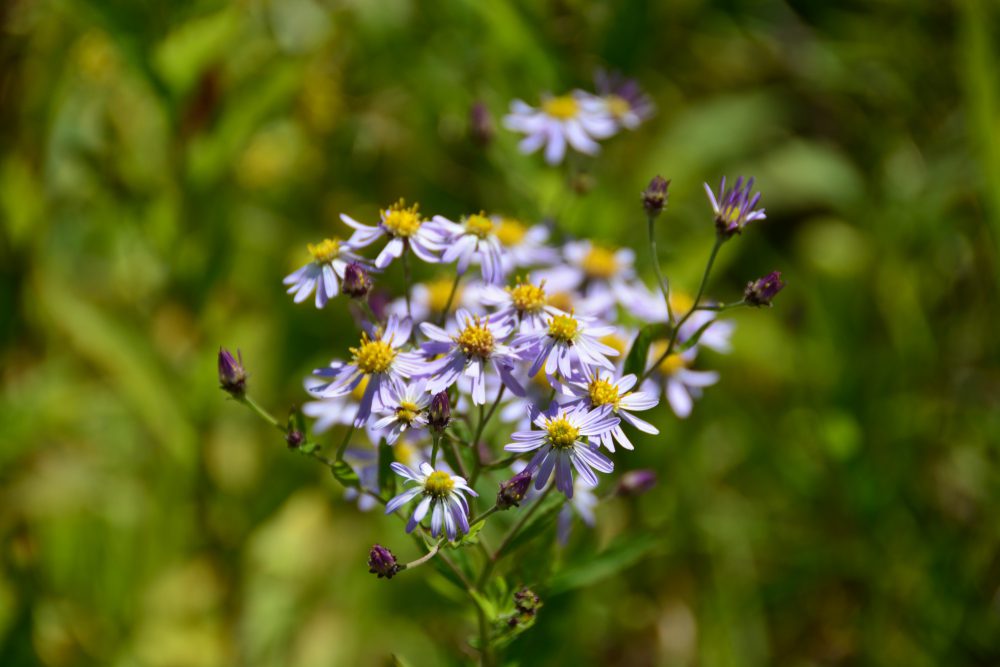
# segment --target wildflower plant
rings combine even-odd
[[[344,294],[343,304],[357,303],[358,343],[304,380],[311,401],[282,423],[252,399],[242,358],[220,348],[219,377],[222,389],[281,431],[289,448],[323,463],[362,509],[380,506],[403,523],[383,541],[408,534],[420,554],[408,563],[397,558],[401,548],[373,545],[366,559],[370,572],[388,580],[428,563],[466,595],[479,621],[474,645],[484,664],[495,664],[498,649],[531,624],[542,602],[535,593],[514,590],[525,583],[542,592],[554,565],[521,574],[525,544],[535,540],[566,545],[574,520],[593,526],[604,501],[645,492],[657,482],[654,470],[629,470],[630,450],[658,446],[659,427],[673,417],[688,417],[702,391],[721,380],[715,371],[693,369],[702,346],[725,352],[733,326],[719,316],[737,307],[769,305],[784,284],[776,271],[748,284],[741,300],[723,304],[703,299],[713,264],[722,245],[765,216],[751,179],[708,191],[705,229],[715,226],[716,239],[694,297],[673,293],[657,256],[655,222],[667,208],[669,182],[657,175],[642,194],[655,287],[646,284],[636,266],[637,252],[589,240],[560,237],[559,231],[485,212],[424,216],[416,204],[397,203],[382,210],[374,226],[342,214],[341,218],[354,232],[344,241],[329,239],[309,247],[314,260],[284,280],[297,303],[314,293],[319,307]],[[540,110],[516,101],[506,127],[527,134],[521,150],[544,148],[548,162],[561,161],[567,144],[586,154],[597,151],[596,140],[640,125],[652,112],[652,104],[634,83],[603,75],[596,95],[579,91],[545,99]],[[404,264],[405,286],[397,306],[372,308],[372,274],[398,259]],[[447,272],[441,284],[413,283],[409,269],[410,256]],[[318,436],[340,429],[339,444],[329,452]]]

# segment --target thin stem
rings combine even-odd
[[[488,517],[499,510],[498,506],[496,504],[481,514],[469,520],[470,527],[481,521],[485,520]]]
[[[461,475],[468,480],[469,476],[468,472],[457,445],[457,441],[449,438],[448,440],[457,463]]]
[[[411,296],[411,271],[409,261],[409,247],[406,247],[402,255],[402,260],[404,276],[405,296],[407,315],[412,321]]]
[[[655,218],[651,216],[647,216],[648,228],[648,233],[653,265],[657,280],[665,301],[667,312],[667,322],[672,323],[674,319],[670,297],[670,289],[669,282],[662,273],[660,266],[658,253],[655,236]]]
[[[470,484],[475,482],[484,467],[479,454],[479,441],[487,424],[491,419],[498,408],[506,390],[506,385],[501,385],[496,397],[488,412],[483,416],[484,405],[479,407],[479,423],[474,437],[471,444],[476,453],[477,461],[477,468],[473,474]]]
[[[342,461],[347,448],[356,429],[355,423],[352,423],[336,453],[336,461]]]
[[[519,459],[523,454],[516,454],[486,465],[485,464],[484,469],[491,470],[504,468],[510,465]]]
[[[519,519],[508,531],[505,535],[500,544],[487,561],[481,574],[478,580],[478,587],[484,586],[492,572],[497,562],[502,556],[504,551],[516,535],[524,526],[541,506],[554,487],[551,483],[548,487],[538,498],[522,515]]]
[[[451,287],[446,303],[438,318],[438,326],[443,326],[452,305],[461,278],[461,274],[456,271],[456,275]]]
[[[367,298],[357,300],[365,314],[369,317],[372,324],[377,324],[379,320],[367,299]]]
[[[278,420],[265,409],[257,403],[248,395],[244,395],[243,397],[237,400],[248,407],[259,416],[274,427],[283,432],[286,430]]]
[[[431,460],[430,462],[432,466],[435,466],[438,453],[440,448],[441,434],[434,430],[432,430],[432,447]]]
[[[748,305],[745,300],[740,300],[740,301],[728,303],[729,304],[705,305],[696,307],[694,310],[699,311],[707,311],[720,312]]]
[[[428,561],[436,555],[437,555],[444,540],[440,540],[434,544],[428,552],[423,556],[413,561],[402,566],[402,569],[407,570],[417,567]]]

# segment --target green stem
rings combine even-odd
[[[356,429],[356,427],[353,421],[336,453],[336,461],[342,461],[347,448]]]
[[[284,433],[286,429],[277,419],[255,401],[254,401],[249,395],[245,395],[238,400],[249,408],[259,416],[277,429]]]
[[[673,322],[673,315],[670,297],[670,289],[669,282],[663,275],[661,270],[655,236],[655,218],[651,216],[647,216],[648,228],[648,233],[653,265],[659,286],[663,295],[667,311],[667,320],[668,324]]]
[[[456,275],[451,287],[446,303],[438,319],[438,326],[443,326],[450,310],[462,275],[456,271]]]
[[[430,462],[432,467],[436,465],[436,461],[438,453],[440,448],[441,434],[436,431],[432,430],[432,447],[431,460]]]
[[[419,566],[428,561],[436,555],[437,555],[444,540],[443,539],[436,542],[425,555],[407,564],[403,565],[401,569],[408,570]]]
[[[478,601],[474,601],[477,612],[479,628],[480,654],[481,662],[481,667],[493,667],[495,663],[490,640],[489,623],[485,613]]]
[[[525,511],[519,519],[510,529],[505,535],[500,544],[487,561],[481,574],[478,580],[478,587],[483,587],[491,574],[498,560],[502,557],[505,550],[516,535],[524,526],[541,506],[554,487],[551,483],[548,487],[529,508]]]
[[[378,324],[378,319],[370,304],[366,298],[357,301],[362,309],[369,318],[372,324]]]
[[[469,520],[470,527],[475,524],[485,519],[494,513],[498,511],[498,506],[494,505],[489,509],[474,518]]]
[[[449,438],[448,441],[451,446],[452,452],[455,458],[461,474],[467,481],[469,478],[468,472],[457,445],[457,441]]]

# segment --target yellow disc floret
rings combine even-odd
[[[512,302],[516,310],[522,313],[536,313],[541,311],[546,304],[546,295],[544,289],[544,282],[536,286],[527,282],[521,282],[512,288],[506,288],[511,297]]]
[[[492,232],[494,225],[492,221],[486,216],[484,212],[468,216],[465,222],[466,229],[472,234],[480,238],[484,238]]]
[[[407,424],[408,425],[419,415],[420,409],[414,402],[404,400],[400,402],[399,406],[396,408],[395,415],[398,420]]]
[[[353,355],[353,360],[361,372],[367,374],[383,373],[387,371],[396,355],[396,351],[391,347],[389,343],[382,340],[369,340],[366,333],[364,334],[358,348],[348,348]]]
[[[523,240],[527,233],[527,228],[519,221],[512,218],[503,217],[495,230],[495,234],[502,244],[509,247],[517,245]]]
[[[606,405],[613,405],[617,410],[619,399],[619,391],[616,385],[604,379],[594,379],[589,383],[588,390],[589,395],[592,406],[596,407]]]
[[[577,320],[571,315],[558,315],[553,317],[549,324],[549,336],[563,343],[571,343],[576,335],[579,327]]]
[[[588,278],[608,279],[616,275],[620,269],[614,251],[594,245],[583,259],[581,266]]]
[[[632,108],[630,103],[625,99],[617,95],[610,95],[605,98],[607,108],[611,115],[617,119],[621,119],[630,112]]]
[[[554,118],[562,120],[566,120],[574,118],[578,115],[579,109],[579,103],[573,96],[567,95],[546,99],[541,106],[544,113]]]
[[[327,238],[317,244],[308,244],[308,249],[313,258],[316,262],[323,263],[329,262],[338,257],[340,248],[340,243],[339,239],[333,239]]]
[[[423,221],[420,216],[418,203],[406,208],[405,200],[401,199],[388,209],[382,212],[382,224],[395,236],[406,238],[414,235],[420,227]]]
[[[488,358],[493,351],[495,343],[494,336],[488,327],[484,325],[479,316],[467,321],[465,327],[459,335],[454,339],[466,356],[476,356],[484,359]]]
[[[453,491],[455,484],[450,474],[443,471],[435,471],[429,475],[424,483],[424,488],[427,493],[436,497],[443,497],[447,496]]]
[[[546,428],[548,439],[552,446],[560,449],[570,448],[574,445],[579,435],[579,429],[571,424],[565,417],[560,417],[549,421]]]

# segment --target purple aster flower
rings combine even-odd
[[[760,192],[752,193],[754,178],[749,178],[744,187],[742,177],[738,177],[732,188],[726,189],[726,178],[722,177],[717,197],[706,182],[704,188],[710,200],[714,212],[717,231],[720,236],[727,238],[742,232],[744,227],[755,220],[765,219],[765,209],[755,209],[760,199]]]
[[[595,244],[588,240],[567,242],[562,249],[564,264],[537,272],[537,277],[545,280],[548,289],[553,293],[576,292],[583,298],[579,300],[583,314],[594,315],[605,313],[617,303],[625,300],[629,282],[635,278],[634,262],[635,252],[627,248],[611,248]]]
[[[421,370],[422,364],[419,353],[404,352],[399,349],[408,341],[411,331],[411,320],[390,316],[384,331],[364,322],[365,331],[358,346],[350,349],[353,359],[349,362],[334,362],[328,368],[318,369],[313,374],[330,380],[311,389],[314,394],[321,397],[335,397],[349,393],[367,377],[369,381],[362,397],[354,421],[356,427],[363,427],[374,409],[380,409],[392,400],[390,389]]]
[[[388,389],[388,400],[376,414],[380,417],[372,426],[376,432],[388,430],[384,436],[389,445],[394,444],[400,436],[409,429],[414,430],[421,430],[426,428],[428,424],[428,415],[427,410],[432,398],[426,391],[426,381],[416,381],[405,386],[401,383],[396,385],[390,385]]]
[[[498,342],[508,337],[512,331],[512,323],[499,323],[473,315],[461,308],[456,315],[456,321],[450,326],[451,334],[431,323],[421,323],[421,331],[431,340],[421,346],[427,357],[443,356],[424,363],[419,376],[428,378],[427,390],[434,393],[447,389],[463,375],[472,379],[472,398],[475,405],[483,405],[486,401],[486,368],[491,365],[495,373],[515,395],[524,396],[524,389],[511,373],[519,358],[508,345]]]
[[[748,283],[744,293],[744,301],[748,304],[755,307],[771,306],[773,298],[783,289],[785,285],[781,280],[781,275],[779,271],[774,271],[755,281]]]
[[[700,397],[704,387],[710,386],[718,382],[719,376],[716,371],[696,371],[689,368],[697,355],[697,348],[691,348],[681,353],[673,353],[663,360],[654,371],[653,376],[659,378],[665,387],[667,399],[676,415],[682,419],[690,415],[693,405],[693,400]],[[650,355],[651,361],[658,359],[663,353],[665,344],[651,346]],[[651,392],[644,383],[643,391]]]
[[[615,326],[597,326],[594,319],[563,313],[549,317],[546,328],[519,334],[515,337],[512,344],[515,351],[525,360],[533,360],[527,375],[534,376],[543,366],[548,376],[553,376],[558,372],[565,378],[574,378],[588,368],[601,367],[613,370],[614,366],[607,356],[618,356],[618,351],[601,342],[599,338],[615,333]]]
[[[606,102],[601,98],[582,91],[575,91],[571,94],[554,97],[550,96],[543,98],[541,108],[535,108],[518,99],[511,103],[511,112],[503,120],[505,127],[509,130],[527,135],[521,142],[519,147],[522,153],[530,154],[545,145],[545,159],[550,165],[559,164],[564,158],[567,144],[577,151],[589,155],[597,154],[600,147],[595,140],[611,137],[618,130],[618,125],[607,111]]]
[[[660,433],[656,427],[635,416],[632,412],[647,410],[656,406],[659,402],[658,394],[641,391],[631,392],[637,381],[635,374],[629,374],[615,380],[612,372],[598,368],[582,381],[571,381],[562,383],[563,392],[577,398],[568,404],[579,404],[589,408],[611,407],[613,413],[621,418],[622,422],[627,423],[646,433],[654,435]],[[600,443],[610,451],[615,452],[615,441],[631,451],[634,447],[619,424],[613,428],[601,435]]]
[[[559,253],[547,244],[550,234],[549,229],[544,225],[528,226],[514,218],[503,216],[494,216],[494,232],[505,250],[503,254],[504,272],[509,274],[513,269],[541,265],[550,265],[559,261]]]
[[[562,312],[548,304],[544,280],[537,284],[519,278],[515,286],[502,288],[491,285],[484,286],[479,297],[483,304],[496,309],[490,318],[500,323],[513,322],[518,326],[518,330],[524,332],[545,328],[550,318],[558,315]]]
[[[384,269],[396,258],[401,257],[404,251],[409,248],[422,261],[430,263],[440,263],[439,253],[446,247],[446,240],[435,226],[430,225],[421,217],[418,203],[408,208],[401,198],[397,203],[381,211],[379,224],[374,227],[362,224],[345,214],[341,214],[341,220],[355,230],[348,242],[354,248],[367,247],[383,236],[389,237],[389,241],[376,257],[375,266],[379,269]]]
[[[308,244],[308,249],[314,260],[284,278],[283,283],[289,286],[287,292],[294,295],[294,302],[299,303],[305,300],[315,291],[315,304],[318,309],[324,307],[327,301],[340,293],[340,282],[344,277],[348,263],[363,261],[353,252],[354,248],[350,242],[345,242],[335,238],[328,238],[317,244]]]
[[[643,122],[652,116],[655,111],[655,107],[648,95],[644,93],[636,80],[625,77],[617,72],[608,73],[600,69],[595,76],[595,83],[598,92],[605,104],[606,111],[616,123],[630,130],[634,130]]]
[[[574,467],[583,480],[592,486],[596,486],[598,482],[594,470],[604,473],[613,471],[614,466],[611,460],[601,454],[596,444],[585,442],[584,437],[598,439],[620,422],[607,406],[593,410],[580,406],[560,406],[553,402],[545,412],[532,408],[532,421],[539,430],[513,432],[511,437],[513,441],[505,446],[505,450],[513,452],[526,452],[539,450],[524,470],[537,474],[535,478],[535,489],[542,489],[555,469],[555,487],[569,498],[573,498],[574,488],[572,471]]]
[[[490,284],[498,284],[503,282],[504,278],[503,246],[494,232],[494,220],[481,212],[465,217],[461,223],[456,223],[440,215],[435,216],[428,226],[433,226],[439,236],[444,238],[445,247],[440,260],[445,263],[457,262],[458,274],[464,274],[474,258],[480,264],[483,280]]]
[[[459,534],[466,534],[469,529],[468,519],[469,507],[464,494],[479,496],[476,492],[469,487],[465,479],[443,470],[435,470],[429,463],[421,463],[418,473],[405,465],[395,462],[390,465],[394,472],[415,485],[390,500],[386,506],[386,514],[393,513],[407,503],[417,497],[421,498],[406,527],[406,532],[410,532],[431,512],[431,534],[437,536],[444,530],[450,540],[455,540]]]

